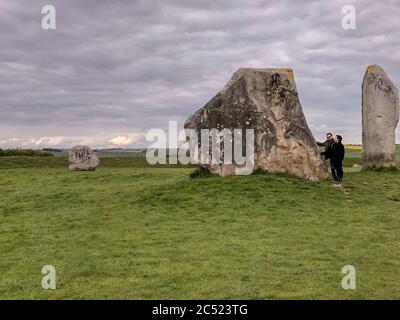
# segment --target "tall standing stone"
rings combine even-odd
[[[74,147],[69,150],[69,170],[74,171],[92,171],[96,169],[99,164],[99,160],[96,154],[92,151],[90,147],[81,145],[79,145]]]
[[[395,131],[399,118],[399,95],[398,90],[389,78],[383,68],[376,65],[370,65],[367,69],[364,78],[362,88],[362,114],[363,134],[362,138],[363,142],[363,168],[374,166],[379,167],[387,167],[395,165],[395,154],[396,142]]]
[[[258,168],[272,172],[282,173],[287,172],[312,180],[319,180],[327,176],[327,166],[321,157],[314,138],[307,124],[299,99],[292,69],[260,69],[242,68],[235,72],[228,84],[213,98],[204,106],[187,119],[185,123],[185,129],[195,129],[198,133],[202,129],[224,129],[253,129],[255,137],[254,169]],[[235,162],[231,165],[227,164],[213,165],[201,165],[212,172],[222,175],[235,174]]]

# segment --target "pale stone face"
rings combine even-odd
[[[69,150],[69,170],[74,171],[84,171],[95,170],[99,164],[99,160],[96,154],[87,146],[78,145],[74,147]]]
[[[312,180],[319,180],[327,176],[327,168],[325,162],[321,157],[313,136],[308,126],[299,101],[292,69],[238,69],[224,88],[202,108],[192,115],[185,123],[185,128],[198,130],[218,128],[239,129],[254,129],[255,137],[255,169],[259,168],[273,172],[288,172]],[[205,166],[212,172],[222,175],[235,174],[232,165],[213,166]]]
[[[362,89],[362,110],[363,132],[363,167],[376,166],[391,166],[395,165],[395,131],[399,118],[399,95],[397,89],[380,66],[372,65],[367,68],[364,78]]]

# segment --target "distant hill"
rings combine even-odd
[[[63,149],[48,148],[44,148],[41,150],[48,152],[63,152]]]
[[[4,149],[4,150],[0,148],[0,157],[4,157],[23,156],[44,157],[54,156],[51,152],[39,150],[27,149],[17,149],[19,148],[13,149]]]

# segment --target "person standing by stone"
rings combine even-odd
[[[321,153],[325,158],[325,160],[327,160],[331,158],[332,151],[332,147],[335,142],[332,133],[327,133],[325,142],[317,142],[317,145],[325,147],[325,151]]]
[[[335,181],[342,181],[343,177],[343,162],[345,154],[345,149],[343,144],[342,143],[342,136],[338,135],[336,135],[335,140],[332,146],[332,152],[330,161],[331,163],[331,167],[332,175]]]

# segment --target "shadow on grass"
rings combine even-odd
[[[319,183],[317,182],[319,181],[313,181],[309,179],[303,178],[291,173],[287,172],[279,173],[269,172],[269,171],[258,168],[251,174],[253,175],[257,175],[273,177],[282,178],[286,179],[295,180],[299,182],[304,182]],[[329,177],[325,179],[322,179],[320,182],[326,181],[330,181]]]
[[[273,178],[277,178],[290,180],[304,183],[305,182],[313,182],[313,181],[299,177],[294,174],[286,172],[281,173],[277,173],[269,172],[269,171],[258,168],[252,172],[250,176],[264,176]],[[213,178],[220,177],[219,175],[211,173],[208,169],[201,167],[197,167],[194,171],[190,173],[189,177],[192,179]],[[328,177],[327,179],[321,180],[324,181],[329,181]]]
[[[397,166],[391,166],[387,167],[383,166],[378,166],[374,165],[372,166],[371,166],[363,168],[362,169],[361,171],[366,172],[385,172],[389,173],[391,172],[395,173],[399,172],[399,170]]]

